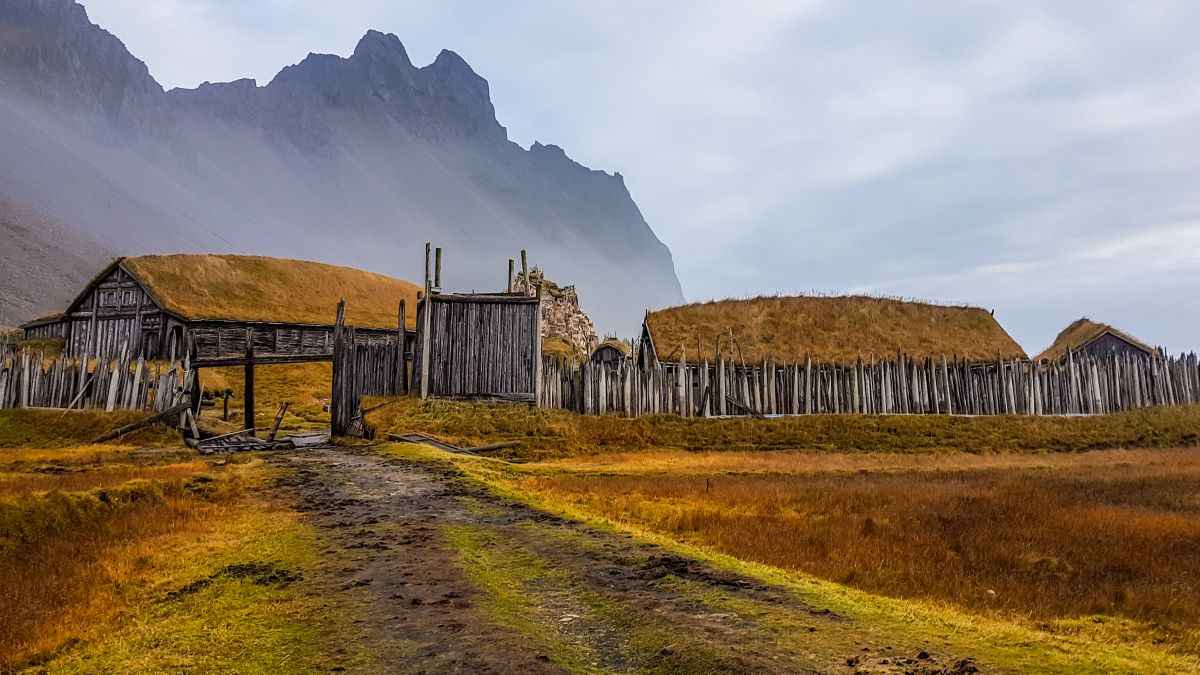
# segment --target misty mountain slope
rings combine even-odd
[[[83,9],[69,0],[9,0],[0,9],[0,196],[62,224],[71,237],[29,236],[32,248],[51,264],[61,254],[63,271],[93,257],[72,258],[69,249],[87,241],[102,255],[187,251],[251,253],[322,260],[414,279],[421,275],[424,241],[444,246],[447,288],[493,290],[504,285],[505,260],[525,247],[551,277],[578,285],[584,305],[603,330],[633,331],[644,310],[682,300],[670,253],[646,223],[620,177],[582,167],[554,145],[535,144],[528,151],[511,142],[496,119],[487,83],[454,53],[445,50],[427,67],[414,66],[397,37],[368,31],[349,58],[312,54],[282,71],[265,86],[246,80],[164,91],[117,39],[89,22]],[[0,307],[0,324],[13,323],[64,304],[66,297],[15,272],[18,254],[7,246],[0,254],[6,290],[30,299],[21,309]]]

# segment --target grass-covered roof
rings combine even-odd
[[[396,328],[399,300],[407,300],[407,326],[415,327],[417,284],[362,270],[316,262],[255,256],[204,254],[180,254],[176,255],[154,255],[125,258],[122,262],[169,311],[186,318],[319,324],[334,324],[338,299],[346,299],[346,323],[363,328]]]
[[[814,360],[852,362],[859,356],[865,358],[894,356],[899,348],[911,357],[942,356],[981,360],[1026,357],[1025,353],[988,311],[979,308],[938,305],[864,296],[820,297],[798,296],[780,296],[712,301],[669,308],[649,313],[646,319],[659,358],[677,358],[681,346],[685,347],[688,360],[705,359],[714,360],[718,337],[727,359],[731,333],[747,363],[770,358],[780,363],[800,363],[808,353]]]
[[[1152,354],[1157,353],[1155,349],[1133,337],[1109,325],[1093,321],[1086,317],[1082,317],[1069,325],[1058,334],[1051,346],[1037,356],[1035,360],[1048,360],[1053,361],[1066,356],[1069,350],[1077,350],[1098,337],[1106,333],[1110,333],[1142,350]]]

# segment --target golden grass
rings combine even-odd
[[[1096,417],[1048,417],[992,416],[981,417],[828,415],[798,416],[764,420],[750,418],[688,419],[671,416],[651,416],[629,419],[612,416],[586,416],[559,410],[538,409],[516,404],[425,401],[405,397],[367,414],[367,422],[382,432],[421,432],[461,446],[476,446],[505,441],[519,441],[521,446],[499,454],[508,458],[545,459],[652,450],[725,451],[792,450],[883,453],[964,452],[1072,452],[1100,448],[1190,447],[1200,442],[1200,407],[1156,408]],[[364,400],[365,408],[385,399]]]
[[[7,669],[73,641],[97,634],[121,606],[124,589],[138,584],[147,576],[146,557],[162,549],[165,541],[196,535],[228,513],[235,488],[227,482],[192,478],[163,481],[135,480],[119,486],[84,492],[32,493],[0,500],[0,670]]]
[[[170,311],[185,317],[254,321],[275,321],[318,324],[334,324],[338,299],[346,299],[346,322],[359,327],[396,328],[398,304],[402,298],[407,302],[407,326],[415,327],[417,285],[410,282],[356,269],[316,262],[255,256],[205,254],[194,255],[141,256],[124,259],[124,263]]]
[[[187,461],[147,466],[129,463],[105,463],[94,467],[78,466],[65,466],[59,463],[36,466],[24,471],[0,471],[0,499],[27,494],[36,494],[56,491],[65,492],[78,492],[119,487],[131,481],[138,480],[171,482],[185,479],[210,468],[207,463],[199,459]]]
[[[1108,331],[1128,341],[1149,351],[1155,350],[1139,340],[1108,325],[1095,322],[1083,317],[1073,322],[1058,334],[1051,346],[1038,355],[1034,360],[1056,360],[1067,355],[1068,350],[1076,349],[1104,332]]]
[[[1174,463],[1177,455],[1194,453],[1193,449],[1134,450],[1113,449],[1071,453],[928,453],[912,454],[890,453],[853,454],[799,451],[779,451],[769,452],[735,451],[722,452],[652,451],[583,456],[523,464],[528,469],[550,473],[624,475],[647,475],[660,474],[710,476],[718,474],[807,474],[846,472],[955,471],[985,469],[1048,469],[1078,467],[1101,467],[1120,468],[1128,465],[1153,466]]]
[[[106,432],[147,417],[148,413],[126,411],[109,413],[94,410],[66,411],[35,409],[0,410],[0,458],[4,450],[19,448],[35,448],[39,449],[75,447],[84,444]],[[109,445],[181,445],[180,435],[168,425],[154,425],[140,429],[114,441]]]
[[[260,428],[272,425],[281,403],[288,402],[290,406],[281,425],[282,430],[298,430],[328,427],[330,418],[327,410],[332,388],[332,363],[309,363],[255,367],[255,426]],[[228,367],[201,370],[201,383],[204,390],[222,392],[229,388],[235,392],[229,404],[231,427],[227,430],[234,431],[246,428],[242,423],[244,404],[244,368]],[[211,426],[222,416],[222,400],[215,399],[215,407],[203,407],[200,419],[202,425]]]
[[[545,355],[556,356],[568,360],[575,360],[580,356],[571,342],[564,337],[556,335],[552,335],[542,339],[542,353]]]
[[[665,359],[683,346],[690,361],[705,359],[715,362],[718,338],[727,360],[730,330],[741,349],[740,356],[735,348],[734,359],[744,358],[749,364],[771,358],[780,363],[802,363],[808,353],[814,360],[852,362],[858,357],[894,357],[898,348],[913,357],[955,355],[973,360],[1026,357],[1024,351],[985,309],[943,306],[863,296],[829,297],[805,297],[801,296],[722,300],[678,306],[649,313],[646,319],[659,357]]]
[[[28,338],[22,339],[17,342],[17,346],[21,349],[33,352],[40,352],[43,356],[50,357],[57,357],[63,350],[65,346],[65,338]]]
[[[747,560],[807,573],[883,595],[946,602],[974,613],[1034,620],[1050,632],[1101,632],[1105,619],[1078,621],[1097,614],[1135,622],[1101,638],[1164,644],[1194,656],[1200,650],[1200,515],[1200,450],[1125,455],[1134,463],[1122,464],[1093,452],[1085,461],[1065,462],[1052,469],[973,468],[971,461],[956,470],[883,471],[867,470],[794,475],[533,475],[520,483],[523,490],[618,523],[627,523]],[[847,458],[851,466],[863,458]]]

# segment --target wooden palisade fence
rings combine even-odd
[[[393,343],[370,343],[357,341],[354,327],[345,324],[345,302],[339,301],[333,335],[333,368],[331,406],[331,430],[334,435],[346,435],[354,422],[360,415],[360,397],[368,395],[391,396],[409,393],[409,368],[406,355],[405,302],[401,299],[398,312],[398,331],[400,338]]]
[[[165,364],[127,356],[114,358],[72,359],[64,355],[48,358],[37,352],[6,349],[0,355],[0,409],[37,407],[65,409],[140,410],[165,411],[187,401],[193,387],[194,372],[184,363]]]
[[[1037,364],[1026,360],[1003,360],[981,363],[942,358],[910,359],[900,352],[895,358],[850,364],[813,363],[782,365],[769,362],[753,365],[674,362],[641,369],[628,360],[615,367],[589,363],[576,365],[545,356],[538,405],[590,414],[711,416],[840,413],[893,414],[1039,415],[1100,414],[1146,407],[1200,403],[1200,371],[1195,353],[1169,359],[1115,354],[1104,358],[1073,354],[1061,362]]]

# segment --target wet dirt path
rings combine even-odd
[[[824,608],[808,606],[792,594],[618,534],[597,530],[496,496],[447,465],[382,457],[367,448],[317,447],[273,456],[270,461],[288,470],[279,483],[320,532],[326,556],[339,561],[327,592],[350,594],[363,633],[357,650],[372,656],[363,671],[409,673],[709,672],[853,672],[976,673],[972,661],[882,636],[877,642],[837,638],[849,620]]]

